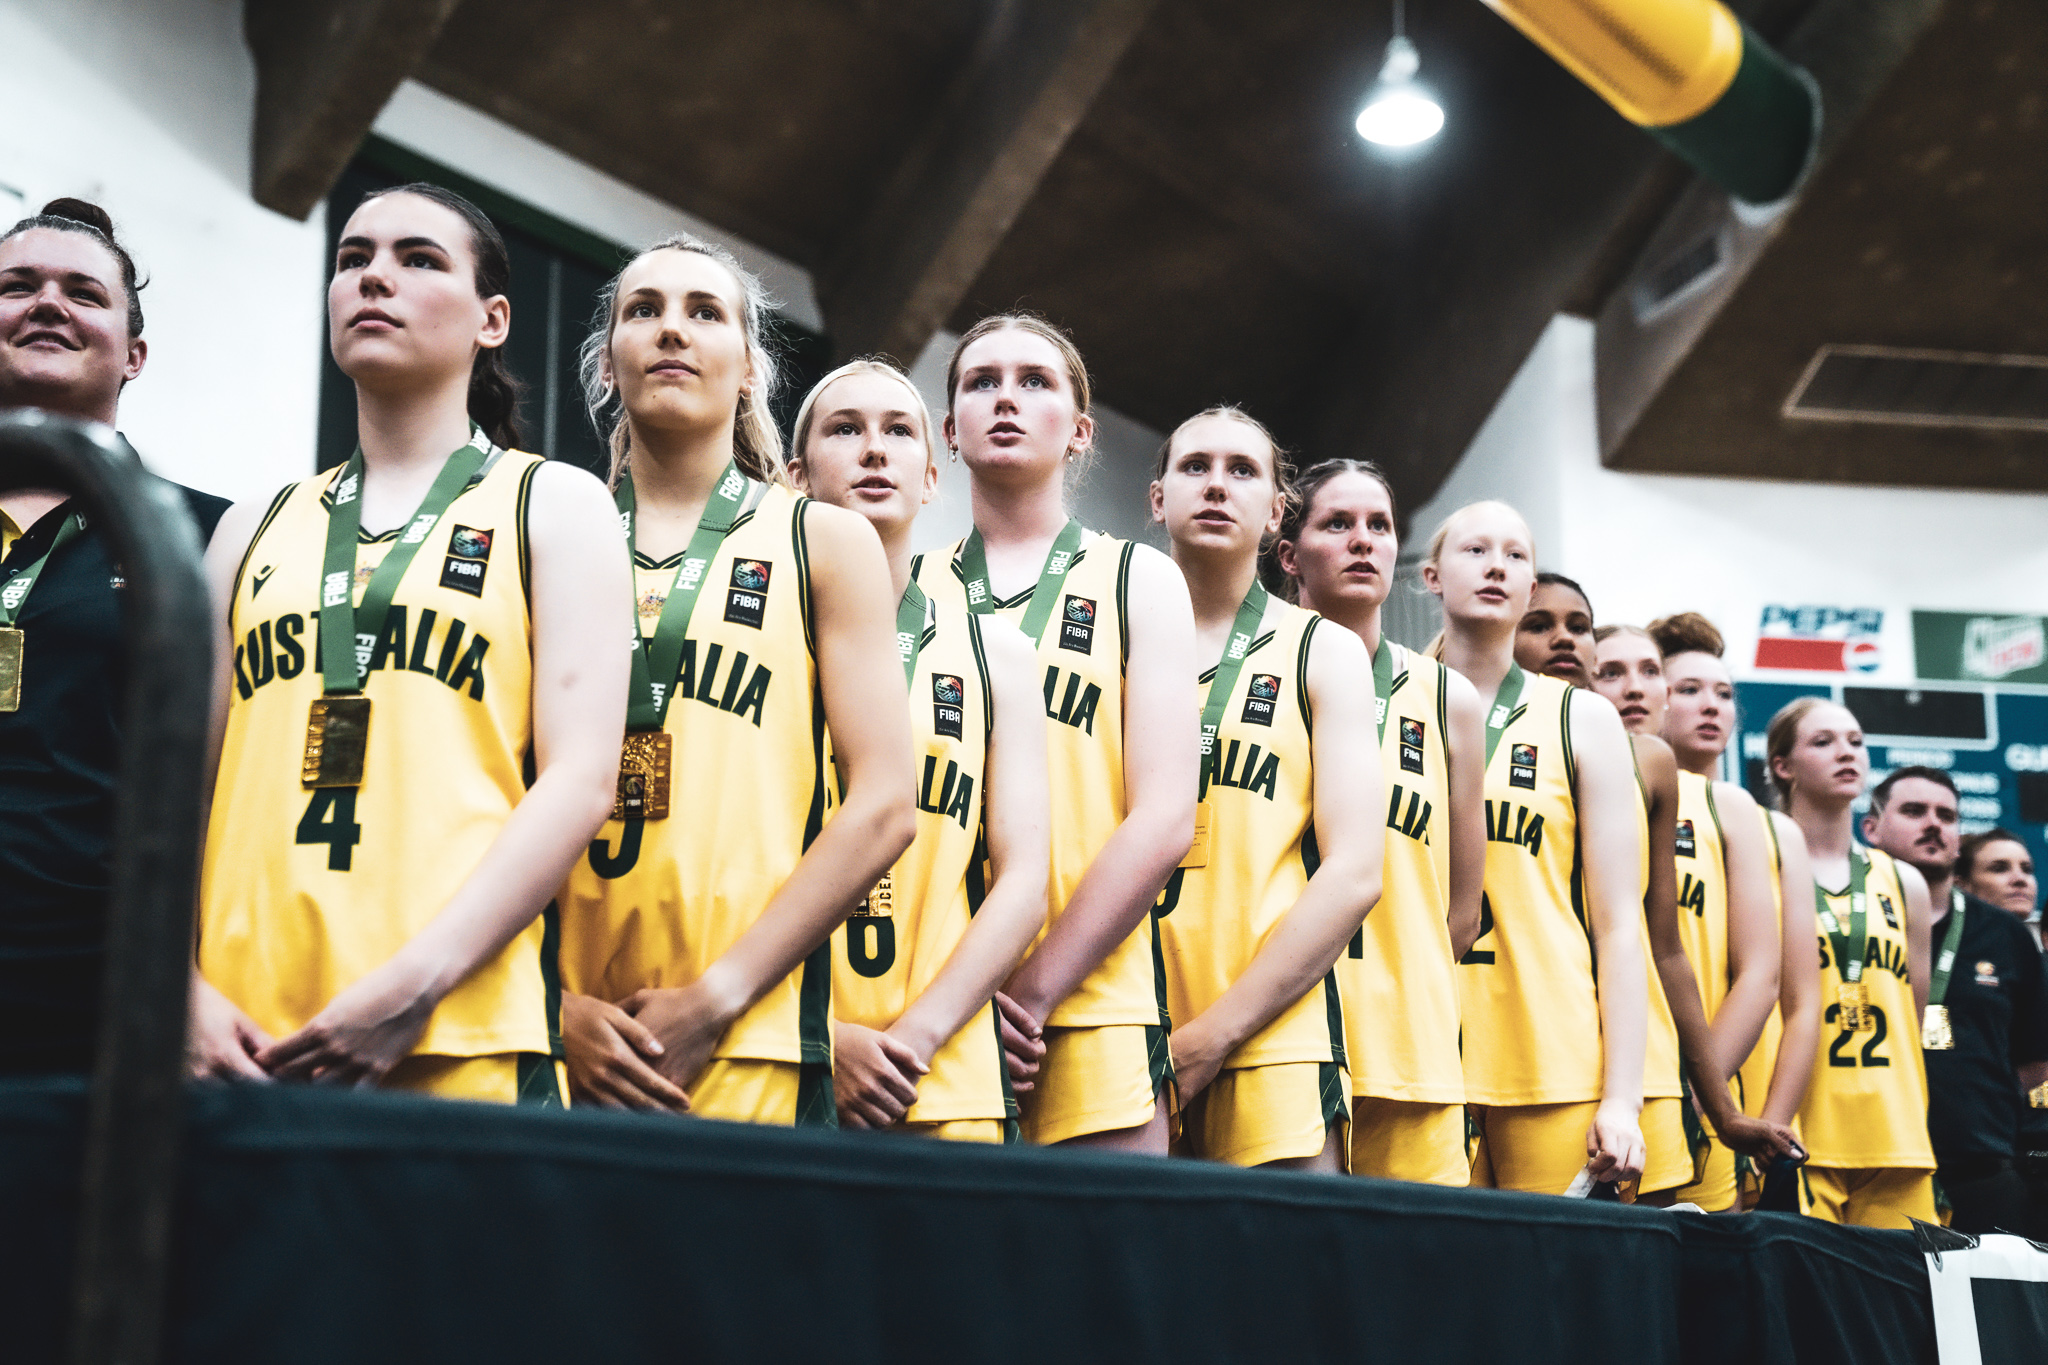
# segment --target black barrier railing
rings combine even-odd
[[[171,485],[150,474],[124,440],[110,428],[28,412],[0,413],[0,490],[55,488],[76,493],[124,578],[123,627],[128,665],[99,1039],[83,1158],[71,1351],[73,1365],[151,1365],[159,1354],[182,1099],[186,1008],[214,642],[198,533],[183,500]],[[36,647],[32,638],[25,648],[24,687],[33,688]]]

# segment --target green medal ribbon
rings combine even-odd
[[[33,561],[10,574],[0,586],[0,628],[14,627],[32,589],[44,568],[56,552],[86,529],[83,514],[74,512],[66,517],[46,550]]]
[[[1867,934],[1866,889],[1869,860],[1861,850],[1852,850],[1850,857],[1851,874],[1848,894],[1851,906],[1849,926],[1845,934],[1825,894],[1816,886],[1816,914],[1825,931],[1829,934],[1841,979],[1852,984],[1859,981],[1863,973]]]
[[[1954,960],[1959,947],[1968,903],[1961,892],[1952,888],[1949,921],[1930,982],[1928,1001],[1930,1008],[1943,1006]]]
[[[680,669],[683,645],[710,559],[741,514],[750,483],[729,459],[679,563],[652,639],[635,636],[640,647],[633,651],[627,727],[631,732],[661,730]],[[636,500],[630,473],[624,475],[615,495],[615,505],[620,512],[630,559],[634,547]]]
[[[1204,799],[1218,759],[1218,737],[1222,718],[1244,662],[1250,653],[1269,600],[1269,594],[1255,578],[1235,615],[1230,635],[1213,673],[1201,716],[1201,761],[1198,801]]]
[[[319,629],[324,693],[330,696],[360,694],[398,585],[413,557],[454,501],[488,460],[493,447],[480,430],[473,430],[470,442],[450,455],[399,538],[372,575],[360,603],[351,611],[365,461],[358,447],[333,487],[324,554]]]
[[[1070,518],[1057,536],[1050,550],[1022,622],[1022,631],[1035,645],[1039,643],[1059,593],[1059,588],[1078,553],[1085,530],[1079,521]],[[995,609],[995,598],[990,585],[983,538],[977,528],[967,538],[962,551],[969,611],[978,615],[992,614]]]
[[[1487,716],[1485,751],[1486,764],[1490,765],[1501,737],[1518,712],[1518,705],[1525,681],[1524,671],[1516,664],[1512,663],[1497,690],[1493,705]]]
[[[907,584],[899,603],[897,615],[897,644],[904,667],[907,686],[914,685],[916,663],[921,651],[928,612],[928,599],[913,577]]]
[[[1393,672],[1393,647],[1383,634],[1378,648],[1372,655],[1372,671],[1378,738],[1384,743],[1386,721],[1394,685]]]

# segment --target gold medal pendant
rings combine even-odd
[[[883,873],[876,886],[853,913],[855,918],[893,918],[893,868]]]
[[[0,714],[19,711],[21,692],[21,676],[24,651],[25,633],[17,627],[0,627]]]
[[[670,814],[672,738],[665,730],[626,732],[622,746],[617,791],[612,815],[614,819],[664,819]]]
[[[1838,1000],[1840,1011],[1838,1023],[1842,1029],[1853,1032],[1869,1031],[1874,1030],[1875,1022],[1870,1012],[1867,984],[1859,980],[1854,982],[1842,982],[1838,988]]]
[[[1948,1009],[1942,1005],[1928,1005],[1925,1011],[1922,1034],[1922,1045],[1924,1050],[1952,1050],[1955,1044]]]
[[[1198,869],[1206,867],[1209,855],[1211,820],[1211,804],[1206,801],[1200,801],[1195,808],[1194,831],[1192,841],[1188,852],[1178,865],[1182,869]]]
[[[302,764],[302,784],[307,788],[352,787],[362,785],[372,700],[362,695],[325,695],[311,701],[306,741]]]

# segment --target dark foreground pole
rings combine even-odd
[[[193,905],[200,842],[201,772],[206,748],[214,643],[198,532],[173,487],[146,471],[131,448],[110,428],[27,412],[0,414],[0,488],[53,487],[77,493],[125,579],[123,619],[128,673],[120,786],[116,808],[103,1001],[84,1152],[71,1351],[72,1365],[153,1365],[159,1354],[172,1203],[177,1167]],[[25,650],[25,685],[33,687],[35,644]]]

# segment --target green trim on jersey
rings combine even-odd
[[[239,586],[246,577],[257,545],[261,540],[298,486],[295,482],[281,489],[274,498],[244,550],[234,581],[235,587],[230,600],[229,623],[231,636],[239,633],[235,628],[235,603],[239,596]]]

